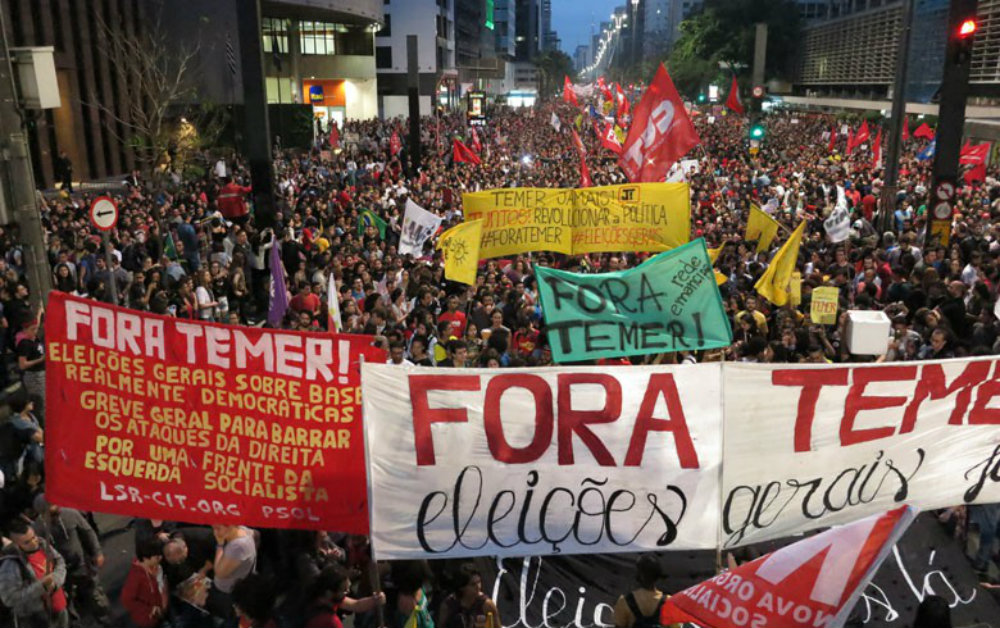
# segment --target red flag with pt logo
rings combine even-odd
[[[661,63],[652,82],[634,110],[632,124],[619,161],[620,166],[632,182],[663,182],[671,166],[695,146],[700,143],[700,139],[664,66]]]
[[[576,94],[573,88],[573,84],[568,76],[565,76],[564,81],[563,97],[564,101],[575,106],[579,106]]]
[[[753,627],[758,628],[839,628],[843,626],[856,601],[894,545],[916,516],[916,510],[908,505],[880,515],[876,515],[806,538],[748,563],[743,564],[671,597],[662,608],[661,625],[689,620],[705,628]]]

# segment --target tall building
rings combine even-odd
[[[522,62],[532,61],[539,53],[541,49],[541,0],[515,0],[516,13],[515,44],[515,57],[517,61]]]
[[[574,67],[578,72],[590,65],[592,61],[591,48],[589,44],[581,44],[576,47],[573,58],[574,60]]]
[[[314,117],[325,123],[332,119],[341,123],[346,119],[370,119],[378,116],[377,79],[374,38],[375,32],[384,26],[382,4],[379,0],[263,0],[262,5],[261,34],[268,103],[285,104],[294,103],[311,105]],[[193,0],[180,0],[198,5],[226,3],[238,4],[237,0],[216,0],[211,4]]]
[[[237,0],[31,0],[4,3],[10,46],[53,46],[62,106],[39,112],[27,127],[34,171],[39,185],[53,185],[55,159],[65,150],[79,179],[101,179],[126,173],[138,164],[129,142],[134,132],[121,121],[130,115],[130,106],[140,95],[144,78],[125,77],[109,64],[106,47],[110,38],[152,38],[165,42],[167,61],[186,50],[192,53],[188,78],[198,102],[239,106],[243,103],[239,33],[237,27]],[[382,0],[263,0],[261,37],[269,102],[311,104],[316,117],[367,118],[377,114],[373,30],[382,20]]]
[[[830,0],[826,17],[814,19],[805,25],[801,36],[797,70],[793,88],[796,93],[810,95],[832,95],[850,97],[883,98],[889,95],[894,77],[903,6],[902,0]],[[915,0],[906,92],[909,101],[926,102],[932,100],[938,88],[943,70],[949,0]],[[980,0],[977,11],[980,27],[975,36],[970,73],[970,92],[972,100],[995,98],[1000,86],[1000,0]]]
[[[551,27],[552,17],[552,0],[540,0],[540,23],[539,27],[540,37],[540,50],[544,51],[553,50],[553,38],[554,34]]]
[[[457,92],[455,0],[391,0],[384,6],[386,26],[375,34],[375,53],[378,76],[378,105],[381,116],[385,118],[408,115],[408,80],[407,35],[416,35],[420,109],[423,116],[432,113],[435,99],[441,104],[453,106]]]
[[[114,69],[103,63],[97,35],[100,21],[114,29],[141,29],[147,20],[141,0],[117,0],[96,4],[88,0],[37,0],[33,2],[6,2],[3,7],[10,9],[5,17],[8,41],[11,47],[53,46],[61,104],[59,108],[40,110],[26,126],[36,184],[47,187],[54,184],[55,161],[63,150],[73,163],[75,177],[86,179],[102,178],[128,171],[135,166],[135,156],[123,139],[126,132],[113,118],[125,111],[121,99],[130,87],[115,81]],[[91,104],[98,99],[112,108],[108,113]]]
[[[515,0],[495,0],[494,8],[495,42],[497,55],[507,60],[513,60],[516,53],[516,37],[517,19],[516,4]]]

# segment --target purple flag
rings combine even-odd
[[[276,237],[272,242],[270,254],[270,261],[272,280],[271,284],[270,303],[268,315],[268,322],[271,327],[279,327],[284,318],[289,306],[283,267],[280,254],[280,245]]]

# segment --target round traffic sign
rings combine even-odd
[[[90,219],[93,225],[98,229],[102,231],[107,231],[114,228],[118,220],[118,207],[114,200],[106,196],[101,196],[94,199],[90,207]]]
[[[936,186],[935,191],[936,196],[939,200],[944,201],[950,200],[954,196],[955,190],[954,184],[948,181],[942,181]]]
[[[754,86],[752,91],[753,97],[758,98],[762,98],[764,95],[764,86]]]
[[[947,202],[941,202],[934,206],[933,212],[936,219],[941,220],[950,220],[952,217],[952,206]]]

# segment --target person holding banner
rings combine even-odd
[[[657,588],[656,583],[662,576],[660,560],[652,554],[644,554],[637,560],[635,579],[639,587],[619,597],[614,607],[614,628],[656,628],[662,626],[660,622],[661,609],[669,597]],[[680,624],[671,624],[662,628],[680,628]]]
[[[497,607],[493,600],[484,594],[482,576],[472,563],[461,564],[452,577],[451,587],[452,593],[442,601],[436,625],[441,628],[500,628],[502,624]]]

